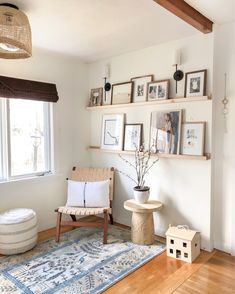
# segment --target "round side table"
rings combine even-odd
[[[149,201],[143,204],[139,203],[133,199],[124,202],[124,208],[127,210],[132,212],[131,238],[133,243],[141,245],[148,245],[153,244],[154,240],[154,231],[153,216],[153,212],[157,211],[161,209],[163,205],[161,202],[153,200],[149,200]]]

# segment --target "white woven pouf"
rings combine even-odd
[[[37,220],[36,213],[31,209],[21,208],[16,209],[12,209],[0,214],[0,254],[7,255],[22,253],[33,248],[37,242]]]

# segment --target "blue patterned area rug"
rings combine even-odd
[[[58,293],[100,293],[138,268],[157,255],[161,253],[165,250],[165,245],[158,242],[150,246],[144,246],[136,245],[130,242],[130,231],[124,230],[114,226],[110,226],[107,245],[102,244],[102,231],[94,228],[80,228],[61,235],[61,240],[59,244],[55,243],[52,239],[40,243],[32,250],[26,253],[18,255],[6,257],[0,257],[0,293],[8,294],[29,293],[41,294]]]

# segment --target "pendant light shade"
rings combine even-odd
[[[7,4],[3,3],[5,4],[0,4],[0,58],[11,59],[18,59],[31,57],[32,53],[31,30],[29,22],[27,17],[24,13],[19,10],[17,6],[11,4]]]

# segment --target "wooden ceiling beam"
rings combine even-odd
[[[207,18],[198,11],[184,1],[182,0],[153,0],[157,3],[180,18],[200,31],[206,34],[212,32],[213,28],[213,22]]]

